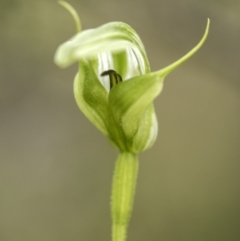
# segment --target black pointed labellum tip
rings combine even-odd
[[[122,82],[122,77],[115,71],[110,69],[110,70],[105,71],[100,75],[103,76],[109,75],[110,85],[110,89],[114,86],[121,82]]]

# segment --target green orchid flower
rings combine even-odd
[[[164,78],[174,69],[195,53],[201,47],[207,36],[208,26],[203,38],[195,48],[185,56],[173,64],[159,71],[154,72],[150,72],[150,67],[144,47],[138,35],[129,25],[119,22],[111,22],[97,28],[83,31],[79,33],[58,48],[55,57],[56,64],[61,67],[66,67],[75,62],[79,62],[79,72],[75,78],[74,91],[75,97],[79,107],[82,111],[97,128],[103,133],[118,147],[120,151],[126,151],[137,153],[149,148],[153,144],[156,139],[157,133],[157,121],[153,105],[153,101],[160,93],[162,89]],[[117,75],[122,81],[114,83],[110,86]],[[113,71],[106,77],[102,75],[111,69]]]
[[[113,186],[112,202],[113,236],[113,241],[120,241],[125,240],[127,227],[129,220],[132,207],[136,179],[138,166],[137,153],[141,152],[152,146],[156,139],[158,128],[157,120],[153,104],[154,99],[161,93],[165,77],[189,58],[202,46],[207,37],[209,29],[209,20],[204,34],[200,42],[191,51],[174,63],[158,71],[151,72],[149,63],[143,43],[135,30],[125,23],[119,22],[113,22],[105,24],[97,28],[81,31],[81,26],[79,18],[74,9],[67,2],[60,2],[63,6],[69,10],[75,20],[78,33],[68,41],[59,46],[55,55],[55,63],[60,67],[66,67],[76,62],[79,64],[79,70],[74,81],[74,96],[79,107],[86,116],[120,151],[120,155],[117,161],[114,177]]]

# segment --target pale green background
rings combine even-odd
[[[108,0],[98,1],[88,0],[76,1],[70,1],[80,13],[84,28],[96,27],[104,23],[117,20],[126,22],[136,29],[145,44],[153,71],[164,67],[179,58],[194,46],[202,36],[208,16],[212,20],[209,38],[201,50],[190,60],[166,79],[164,91],[155,102],[159,123],[159,137],[153,148],[140,156],[140,169],[134,210],[129,231],[128,241],[240,241],[240,73],[240,2],[232,0],[227,1],[173,0]],[[109,200],[113,168],[117,153],[97,130],[88,121],[78,109],[73,98],[72,85],[77,65],[65,70],[60,69],[53,64],[53,56],[57,46],[71,37],[75,30],[73,21],[67,12],[53,1],[15,0],[0,0],[0,241],[7,241],[110,241],[110,223]]]

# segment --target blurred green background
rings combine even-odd
[[[189,0],[131,0],[104,0],[100,1],[86,0],[71,0],[70,3],[79,11],[84,29],[96,27],[104,23],[117,20],[129,23],[140,35],[145,45],[153,71],[162,68],[176,60],[188,51],[201,39],[208,16],[211,20],[210,35],[202,49],[189,61],[178,69],[166,79],[164,90],[155,103],[159,124],[159,137],[153,148],[140,156],[140,169],[135,204],[128,237],[128,241],[240,241],[240,67],[240,2],[236,0],[223,1]],[[76,107],[72,92],[73,78],[77,69],[76,65],[64,70],[60,69],[53,64],[53,56],[57,47],[75,33],[75,27],[71,16],[54,1],[12,0],[1,0],[0,5],[0,241],[45,241],[110,240],[110,216],[109,205],[112,174],[117,153]]]

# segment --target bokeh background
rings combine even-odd
[[[79,11],[84,29],[96,27],[104,23],[117,20],[129,23],[140,35],[145,45],[153,71],[162,68],[179,58],[194,46],[202,36],[208,16],[211,20],[210,35],[202,49],[198,53],[166,79],[164,90],[155,102],[159,123],[159,137],[153,148],[140,156],[140,169],[135,204],[128,237],[128,241],[194,241],[240,241],[240,63],[240,2],[236,0],[223,1],[191,0],[104,0],[100,1],[86,0],[71,0],[70,3]],[[0,241],[45,241],[110,240],[111,224],[109,206],[112,174],[117,153],[76,107],[72,92],[73,78],[77,69],[76,65],[62,71],[53,64],[53,56],[57,47],[75,33],[75,27],[71,16],[54,1],[12,0],[0,0]]]

